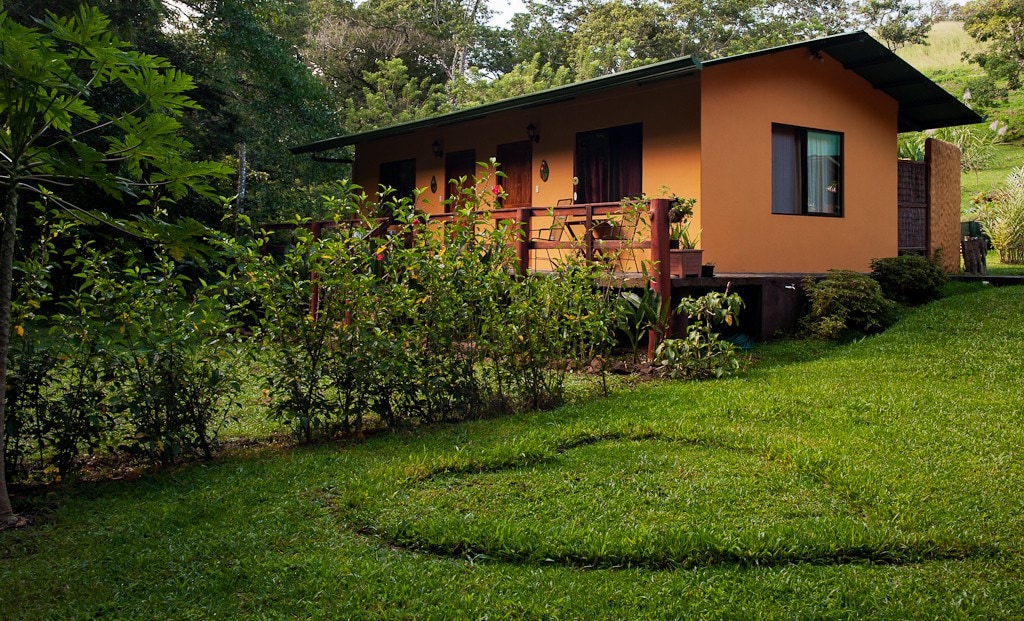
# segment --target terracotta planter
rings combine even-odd
[[[701,272],[703,250],[699,249],[672,249],[670,252],[670,275],[674,277],[695,277],[700,276]]]

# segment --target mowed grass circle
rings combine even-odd
[[[364,528],[394,545],[453,557],[600,567],[635,566],[665,568],[730,563],[761,565],[798,562],[829,563],[864,561],[893,563],[964,554],[962,545],[929,541],[901,532],[846,485],[834,485],[786,456],[733,447],[656,438],[611,438],[571,447],[524,465],[501,465],[476,472],[439,473],[409,481],[385,496],[370,500],[357,512]]]

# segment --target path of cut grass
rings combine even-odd
[[[76,486],[32,501],[40,522],[32,529],[0,535],[0,618],[555,618],[1018,618],[1024,606],[1022,547],[1024,543],[1024,399],[1024,289],[980,289],[912,312],[886,334],[840,348],[784,343],[759,350],[760,363],[740,378],[699,384],[661,383],[544,413],[397,433],[357,444],[262,452],[128,481]]]

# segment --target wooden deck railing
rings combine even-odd
[[[517,231],[514,242],[519,271],[524,274],[537,269],[537,251],[579,253],[588,260],[631,253],[635,262],[637,251],[641,251],[649,266],[650,285],[660,294],[663,305],[671,302],[671,279],[669,275],[669,219],[670,201],[666,199],[651,199],[643,202],[585,204],[549,207],[525,207],[497,209],[471,214],[477,218],[486,218],[493,222],[507,222]],[[300,225],[284,223],[264,225],[266,232],[308,227],[316,239],[326,229],[345,226],[363,226],[365,221],[356,219],[337,221],[316,221]],[[568,239],[543,239],[535,237],[534,232],[549,229],[559,219],[568,229]],[[385,236],[390,228],[400,225],[390,218],[377,218],[367,236],[371,238]],[[460,214],[430,214],[428,222],[440,224],[456,221]],[[628,223],[631,229],[628,237],[610,231],[610,227],[619,226],[624,230],[623,223]],[[315,291],[310,305],[314,313],[318,303]],[[405,243],[412,243],[411,236]]]

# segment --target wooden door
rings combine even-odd
[[[506,195],[502,202],[502,207],[509,208],[527,207],[532,206],[532,142],[528,140],[519,142],[503,144],[497,147],[496,158],[505,177],[500,177],[498,183]]]

